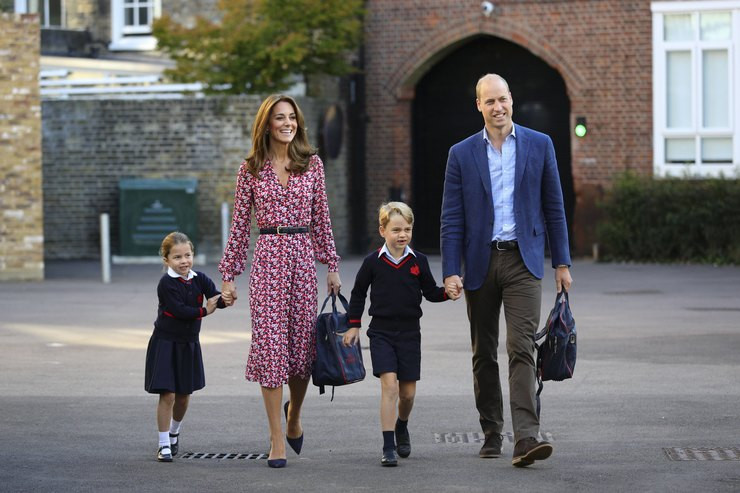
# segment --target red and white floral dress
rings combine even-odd
[[[290,174],[286,187],[282,186],[268,159],[256,179],[248,170],[246,162],[242,163],[238,174],[232,224],[228,241],[219,269],[224,281],[230,281],[243,272],[247,263],[250,236],[251,212],[254,207],[257,226],[261,228],[284,226],[309,226],[309,233],[259,235],[254,251],[249,281],[249,298],[252,323],[252,340],[245,373],[246,380],[259,382],[261,386],[275,388],[287,383],[289,378],[295,376],[306,379],[310,377],[315,354],[315,327],[318,290],[315,260],[328,265],[329,272],[337,272],[339,259],[335,248],[327,202],[323,164],[318,155],[310,157],[309,169],[301,174]]]

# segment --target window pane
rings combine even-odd
[[[146,7],[140,7],[139,10],[139,17],[138,21],[139,25],[148,25],[149,23],[149,9]]]
[[[667,61],[666,65],[667,71],[666,83],[667,105],[667,126],[670,128],[687,128],[692,127],[692,94],[691,69],[691,53],[688,51],[673,51],[667,53]]]
[[[125,0],[126,5],[127,4],[131,4],[134,3],[134,0]]]
[[[127,26],[133,26],[135,25],[134,18],[134,9],[132,8],[126,8],[124,9],[125,15],[125,19],[124,24]]]
[[[692,20],[691,14],[673,14],[664,16],[664,41],[692,41],[694,38]]]
[[[44,27],[48,26],[48,19],[45,7],[45,1],[43,0],[38,0],[37,5],[40,21],[41,26]]]
[[[703,55],[703,65],[702,69],[703,85],[703,124],[705,128],[729,127],[729,111],[728,54],[727,50],[704,50]]]
[[[702,13],[700,19],[700,26],[701,40],[729,40],[731,37],[731,14],[728,12],[712,12],[710,13]]]
[[[61,27],[62,25],[62,0],[49,0],[49,25]]]
[[[707,163],[732,163],[732,138],[702,138],[702,162]]]
[[[695,160],[695,139],[691,138],[686,139],[666,139],[666,150],[665,154],[667,163],[682,164],[694,164]]]

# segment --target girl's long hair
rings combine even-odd
[[[290,160],[288,167],[288,172],[301,174],[308,169],[311,155],[316,154],[317,150],[311,146],[308,140],[304,117],[302,112],[293,98],[289,96],[280,94],[274,94],[267,97],[261,104],[254,121],[252,131],[252,147],[246,159],[248,171],[257,178],[268,156],[270,139],[269,130],[270,118],[274,107],[280,102],[289,102],[295,111],[297,127],[295,136],[288,147],[288,156]]]

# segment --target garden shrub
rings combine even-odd
[[[625,260],[651,262],[690,262],[740,265],[740,179],[681,179],[677,178],[659,179],[638,176],[633,173],[627,173],[619,176],[601,204],[603,219],[597,230],[603,260]]]

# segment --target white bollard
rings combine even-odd
[[[109,214],[103,212],[100,216],[100,235],[101,257],[101,262],[102,282],[107,284],[111,282],[111,271],[110,264],[111,266],[110,247],[110,235]]]
[[[230,228],[229,207],[228,203],[222,201],[221,210],[221,230],[222,248],[222,252],[225,251],[229,233]]]

